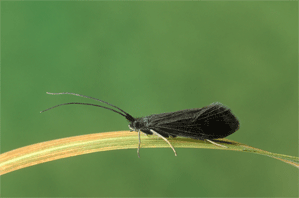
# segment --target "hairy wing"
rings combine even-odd
[[[175,137],[177,136],[188,137],[196,139],[213,139],[222,138],[227,136],[235,132],[239,127],[239,122],[229,109],[220,103],[214,103],[208,106],[198,109],[193,109],[185,110],[169,113],[158,114],[150,116],[149,128],[154,130],[165,137],[171,136]]]

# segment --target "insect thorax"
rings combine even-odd
[[[149,120],[148,117],[143,117],[139,118],[136,118],[135,121],[134,121],[129,124],[129,128],[135,131],[139,131],[139,130],[147,134],[152,134],[152,132],[150,132],[149,124]]]

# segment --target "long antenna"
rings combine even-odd
[[[46,92],[47,94],[52,95],[59,95],[66,94],[73,95],[77,96],[91,99],[104,103],[113,107],[116,108],[122,112],[126,114],[128,114],[128,113],[118,107],[114,106],[115,105],[109,104],[109,103],[102,100],[100,100],[96,98],[91,97],[79,94],[66,92],[58,93],[54,93]]]
[[[123,110],[118,107],[111,104],[102,100],[100,100],[96,98],[91,97],[79,94],[66,92],[58,93],[54,93],[46,92],[47,94],[52,95],[59,95],[66,94],[73,95],[77,96],[91,99],[104,103],[113,107],[121,111],[121,112],[119,112],[113,109],[99,105],[92,104],[88,103],[81,103],[75,102],[60,104],[47,109],[42,111],[39,112],[41,113],[57,107],[64,105],[74,104],[89,105],[93,106],[100,107],[113,111],[123,116],[128,120],[131,122],[135,120],[132,116]],[[122,111],[124,113],[121,113]]]
[[[42,113],[44,112],[60,106],[74,104],[87,105],[99,107],[107,109],[115,112],[125,117],[126,117],[126,115],[113,109],[99,105],[87,103],[72,102],[70,103],[65,103],[54,106],[49,108],[39,112]]]

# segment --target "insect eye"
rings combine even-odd
[[[140,123],[139,122],[135,122],[134,124],[136,129],[137,127],[137,129],[140,128]]]

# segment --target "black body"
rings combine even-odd
[[[149,116],[131,119],[126,118],[131,122],[129,126],[136,131],[140,130],[141,131],[147,134],[152,135],[151,129],[155,131],[164,137],[175,137],[177,136],[186,137],[203,140],[206,139],[212,140],[211,139],[223,138],[233,133],[239,129],[239,122],[237,118],[232,114],[231,110],[220,103],[213,103],[210,105],[202,108],[194,109],[190,109],[167,113],[155,114]]]
[[[87,103],[73,102],[61,104],[52,107],[42,111],[41,113],[60,106],[73,104],[88,105],[104,108],[119,114],[126,118],[130,122],[129,127],[135,131],[141,131],[146,134],[152,135],[154,132],[164,137],[178,137],[176,136],[186,137],[203,140],[205,139],[209,140],[226,137],[239,129],[239,120],[232,114],[231,110],[220,103],[217,102],[202,108],[190,109],[167,113],[155,114],[145,117],[135,118],[128,113],[118,107],[101,100],[95,98],[74,93],[65,92],[59,93],[51,93],[47,92],[47,94],[55,95],[68,94],[91,99],[104,103],[117,109],[117,110],[99,105]]]
[[[175,149],[166,138],[169,137],[175,137],[179,136],[202,140],[206,140],[215,145],[227,148],[227,147],[216,143],[210,140],[226,137],[239,129],[239,120],[232,114],[231,110],[220,103],[213,103],[210,105],[202,108],[194,109],[190,109],[167,113],[155,114],[145,117],[135,118],[120,108],[109,103],[95,98],[74,93],[65,92],[59,93],[51,93],[47,92],[47,94],[56,95],[68,94],[95,100],[115,108],[115,109],[95,104],[88,103],[74,102],[60,104],[42,111],[41,113],[60,106],[75,104],[94,106],[110,110],[126,118],[130,122],[129,127],[130,129],[138,132],[139,142],[137,152],[140,158],[139,152],[141,143],[140,135],[140,131],[146,134],[153,135],[153,134],[158,136],[168,143],[174,152],[176,157],[177,155]]]

